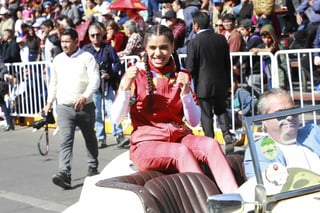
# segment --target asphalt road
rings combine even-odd
[[[76,132],[73,155],[72,182],[73,189],[65,190],[53,184],[50,177],[58,171],[59,143],[59,135],[53,135],[54,129],[49,130],[50,149],[48,156],[41,156],[38,151],[37,146],[37,142],[40,136],[43,132],[43,129],[33,133],[32,128],[16,126],[16,130],[5,132],[1,128],[0,137],[0,213],[46,213],[61,212],[74,203],[78,201],[82,188],[83,183],[87,173],[86,154],[85,144],[80,131]],[[99,169],[101,171],[105,165],[118,155],[125,151],[124,149],[118,149],[112,136],[108,136],[108,147],[104,149],[99,149],[99,160],[100,164]],[[45,141],[43,136],[42,142]]]

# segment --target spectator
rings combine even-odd
[[[11,12],[3,6],[0,9],[0,21],[1,19],[0,26],[0,37],[3,36],[3,32],[7,29],[12,30],[14,30],[15,22],[15,21],[11,16]]]
[[[54,14],[54,20],[57,20],[60,15],[61,15],[62,7],[61,5],[57,3],[57,4],[54,5],[54,9],[52,13]]]
[[[13,30],[9,29],[5,29],[2,35],[2,42],[3,40],[1,51],[2,55],[2,59],[4,63],[10,63],[21,62],[20,51],[19,47],[15,39]]]
[[[219,18],[219,17],[223,17],[227,14],[233,14],[233,12],[232,7],[231,7],[227,4],[225,4],[223,0],[213,0],[212,15],[212,20],[213,28],[214,28],[216,23]]]
[[[33,27],[29,27],[28,30],[26,37],[26,45],[28,46],[29,50],[29,61],[40,61],[41,57],[41,41],[39,37],[35,34],[35,30]]]
[[[176,12],[176,16],[178,19],[185,20],[183,11],[184,9],[184,1],[180,0],[174,0],[172,4],[172,9]]]
[[[245,44],[245,48],[244,49],[245,51],[249,51],[252,48],[262,43],[261,37],[260,37],[259,33],[255,32],[251,19],[243,19],[239,24],[239,26],[237,30],[239,31],[242,37]]]
[[[54,29],[54,26],[52,20],[48,19],[41,24],[41,27],[43,39],[45,41],[44,52],[44,56],[43,60],[45,61],[49,61],[51,62],[55,56],[61,52],[60,42],[59,37],[57,33]]]
[[[96,91],[93,98],[96,108],[95,112],[96,116],[95,124],[96,136],[98,140],[98,148],[102,148],[107,147],[105,129],[105,115],[111,116],[111,112],[110,112],[112,103],[115,97],[115,92],[118,88],[118,81],[120,78],[119,73],[121,66],[120,60],[112,46],[104,44],[102,40],[102,29],[98,24],[94,23],[89,26],[88,31],[91,43],[83,47],[83,50],[90,52],[93,55],[100,67],[100,74],[101,82],[99,90]],[[116,125],[112,123],[112,133],[120,147],[122,147],[129,144],[129,139],[126,139],[123,134],[123,130],[121,124]]]
[[[17,10],[16,14],[17,18],[15,22],[14,28],[15,32],[15,36],[19,36],[20,37],[24,36],[22,30],[22,24],[24,24],[23,17],[22,19],[22,14],[21,10]]]
[[[236,27],[236,16],[233,14],[226,14],[222,17],[223,23],[223,25],[226,31],[225,34],[229,47],[230,52],[238,52],[243,51],[243,38],[242,40],[241,35],[238,31]]]
[[[267,52],[274,53],[279,50],[279,45],[277,41],[274,29],[272,25],[266,24],[261,28],[260,33],[263,42],[256,47],[250,49],[255,55],[259,52]],[[252,87],[259,93],[264,92],[261,89],[261,78],[260,71],[261,67],[260,60],[260,56],[255,59],[253,70],[253,74],[249,76],[248,80],[248,84]],[[278,69],[279,81],[279,87],[285,88],[287,84],[286,65],[286,61],[280,57],[277,59],[279,65]],[[263,59],[263,72],[266,79],[264,80],[269,84],[267,85],[270,89],[271,81],[271,60],[268,56]]]
[[[187,36],[191,33],[193,29],[192,28],[192,19],[193,15],[197,13],[199,10],[200,5],[198,0],[185,0],[185,9],[183,11],[184,16],[186,24],[186,31],[187,29],[186,36]]]
[[[142,33],[139,29],[138,25],[137,24],[134,20],[128,20],[124,25],[124,27],[125,33],[128,38],[128,41],[125,49],[117,53],[120,58],[124,56],[133,55],[140,55],[140,54],[144,49],[143,42],[143,38]]]
[[[191,130],[186,125],[184,119],[192,126],[198,125],[200,115],[200,110],[193,92],[193,82],[188,71],[179,69],[172,58],[171,55],[174,49],[174,38],[171,30],[165,26],[161,25],[156,25],[146,32],[145,44],[146,50],[144,61],[128,68],[124,76],[121,81],[117,97],[112,107],[112,117],[113,121],[120,123],[129,110],[132,122],[133,130],[131,137],[130,157],[136,167],[140,170],[158,170],[168,173],[177,172],[194,172],[204,174],[199,164],[203,164],[208,165],[218,186],[223,193],[232,192],[237,188],[237,184],[229,166],[218,142],[211,138],[193,135]]]
[[[242,128],[243,116],[252,116],[255,112],[256,114],[256,109],[255,109],[257,101],[257,97],[253,94],[252,96],[250,89],[252,88],[243,85],[239,86],[239,80],[237,76],[233,76],[233,97],[229,97],[233,99],[233,109],[231,103],[232,103],[230,99],[230,105],[230,106],[228,110],[228,113],[231,120],[233,115],[234,117],[235,125]],[[232,109],[234,110],[232,114]]]
[[[35,10],[34,15],[34,24],[33,22],[32,26],[35,25],[39,25],[40,28],[41,23],[47,19],[46,14],[47,13],[43,13],[43,15],[41,10]],[[54,21],[53,18],[52,21]]]
[[[94,15],[95,9],[94,11],[95,5],[95,4],[94,0],[86,0],[85,8],[84,13],[82,17],[83,20],[86,21],[92,18]]]
[[[184,21],[176,17],[176,12],[172,10],[170,10],[166,12],[163,17],[166,21],[167,26],[172,30],[174,37],[175,43],[174,41],[175,47],[175,49],[181,48],[183,45],[185,40],[186,34],[186,25]]]
[[[159,1],[157,0],[147,0],[148,15],[147,22],[151,23],[155,20],[153,20],[154,16],[159,10]]]
[[[29,48],[26,44],[25,38],[19,37],[18,38],[17,36],[16,41],[20,49],[19,53],[20,53],[21,62],[25,63],[29,62]]]
[[[263,43],[259,33],[255,32],[254,31],[251,19],[245,19],[240,22],[238,29],[241,35],[245,45],[244,50],[245,51],[249,51],[253,48],[257,47],[261,44]],[[243,57],[242,64],[242,66],[238,60],[235,66],[234,64],[233,71],[239,79],[240,78],[244,76],[243,74],[245,74],[249,75],[251,66],[250,65],[250,58],[248,57]],[[257,69],[253,72],[255,73],[260,73],[260,67],[253,65],[254,69]],[[260,60],[260,57],[253,57],[253,62]],[[240,74],[240,65],[244,71]]]
[[[113,20],[109,20],[106,24],[106,38],[104,42],[109,45],[113,46],[116,52],[118,52],[124,50],[126,46],[128,39],[128,37],[121,31],[120,30],[120,26]]]
[[[69,0],[72,8],[76,8],[79,14],[80,18],[81,19],[81,17],[82,17],[84,13],[84,9],[82,3],[81,5],[81,0]],[[82,23],[81,22],[81,20],[77,23],[78,24]]]
[[[251,19],[253,15],[253,5],[252,0],[242,0],[242,4],[240,10],[239,9],[238,19],[239,24],[242,20],[247,19]]]
[[[96,6],[94,8],[94,16],[96,21],[103,23],[104,20],[103,19],[102,13],[109,7],[110,3],[108,1],[100,0],[95,0]]]
[[[200,12],[193,17],[193,28],[197,35],[188,45],[187,50],[187,57],[186,66],[193,77],[195,85],[195,90],[201,110],[201,121],[202,127],[206,136],[213,138],[215,137],[213,126],[213,111],[217,115],[221,130],[223,134],[225,143],[228,144],[227,148],[230,148],[229,143],[233,151],[232,143],[235,142],[233,136],[230,132],[230,120],[226,111],[227,107],[226,103],[227,89],[231,86],[230,67],[231,69],[230,60],[229,48],[225,38],[221,35],[214,33],[209,30],[210,20],[209,15],[203,12]],[[226,150],[227,153],[232,150]],[[210,39],[210,43],[206,42]]]
[[[53,12],[53,8],[54,10],[52,3],[49,1],[47,1],[43,3],[43,9],[45,14],[45,18],[48,19],[52,19],[52,20],[56,19],[55,14]]]
[[[320,174],[320,149],[319,145],[320,141],[320,128],[316,125],[307,125],[304,127],[299,128],[300,124],[297,115],[289,115],[288,116],[279,118],[266,120],[262,121],[267,134],[268,135],[255,142],[256,150],[268,150],[268,153],[263,151],[257,152],[261,171],[263,173],[269,168],[276,164],[280,167],[283,166],[288,168],[293,167],[297,167],[306,169],[316,173],[316,174]],[[292,97],[284,90],[276,88],[272,88],[261,95],[257,104],[259,114],[267,114],[295,108],[295,107]],[[245,153],[244,164],[245,171],[247,178],[255,177],[255,173],[253,169],[253,161],[249,149],[247,148]]]
[[[78,8],[73,4],[71,4],[69,0],[62,0],[61,4],[62,8],[60,15],[64,15],[68,17],[72,20],[74,25],[76,25],[80,24],[81,18],[80,14],[79,13]]]
[[[156,21],[157,19],[156,23],[159,23],[163,25],[166,25],[164,18],[163,20],[162,18],[165,13],[170,10],[173,10],[171,2],[166,2],[162,3],[160,7],[162,9],[157,13],[156,18],[157,16]]]
[[[74,29],[70,28],[61,33],[61,44],[63,52],[56,57],[53,62],[53,67],[51,75],[47,104],[44,109],[46,115],[52,107],[55,100],[57,100],[57,111],[59,131],[61,143],[60,146],[60,155],[59,172],[52,177],[53,183],[65,189],[71,189],[71,167],[72,149],[74,142],[75,127],[78,126],[82,133],[86,144],[88,160],[88,176],[90,176],[98,174],[98,147],[94,129],[95,113],[95,107],[93,103],[93,94],[99,87],[100,83],[98,65],[91,54],[82,50],[77,46],[78,42],[78,34]]]
[[[8,82],[10,82],[13,78],[13,76],[9,74],[9,73],[1,58],[0,59],[0,106],[2,110],[4,113],[7,125],[4,130],[5,131],[15,130],[14,129],[14,123],[11,115],[10,114],[10,109],[7,105],[5,101],[5,96],[9,94],[9,87]]]
[[[134,9],[126,9],[125,14],[126,12],[127,18],[127,20],[132,20],[136,22],[139,27],[140,31],[144,31],[145,27],[145,23],[141,15]]]
[[[24,23],[31,24],[33,23],[34,19],[34,15],[32,7],[32,3],[33,2],[29,1],[31,3],[31,7],[30,8],[30,4],[26,2],[24,5],[23,3],[22,16]]]
[[[17,17],[14,17],[16,13],[16,12],[19,8],[20,1],[18,0],[10,0],[6,2],[6,7],[9,11],[11,15],[12,13],[12,18],[14,19]]]
[[[226,31],[223,25],[223,21],[221,17],[220,16],[217,20],[214,28],[214,32],[219,33],[217,34],[225,35]]]

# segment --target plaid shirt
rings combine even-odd
[[[175,49],[182,47],[184,44],[185,37],[186,35],[186,25],[184,21],[179,19],[178,19],[176,24],[173,26],[172,30],[175,42]]]
[[[143,40],[142,36],[138,33],[133,33],[129,38],[125,49],[122,51],[118,52],[118,55],[120,58],[124,56],[133,55],[139,55],[144,49]]]

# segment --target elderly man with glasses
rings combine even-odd
[[[107,147],[106,139],[105,126],[105,120],[104,118],[106,114],[110,116],[110,109],[115,97],[115,92],[117,89],[117,83],[120,79],[119,72],[121,67],[121,63],[119,58],[114,49],[111,45],[107,45],[103,43],[103,39],[102,30],[101,26],[97,22],[90,25],[88,30],[91,43],[83,47],[83,50],[90,52],[95,58],[99,66],[101,80],[100,89],[96,91],[93,98],[96,108],[96,119],[95,124],[96,134],[98,141],[98,148],[103,148]],[[124,137],[122,128],[121,124],[116,125],[112,123],[112,132],[117,142],[119,147],[121,148],[129,144],[129,139]]]
[[[297,167],[307,169],[320,175],[320,129],[317,125],[309,124],[300,128],[299,120],[297,115],[289,115],[289,116],[266,120],[262,123],[267,135],[256,142],[255,144],[259,160],[260,168],[263,174],[270,173],[270,171],[284,169],[290,167]],[[261,95],[257,104],[259,114],[267,114],[279,111],[293,109],[295,106],[292,97],[284,90],[277,88],[272,88]],[[245,153],[244,165],[247,178],[254,177],[255,173],[253,167],[253,161],[248,148]]]

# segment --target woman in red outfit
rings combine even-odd
[[[139,62],[127,69],[123,78],[122,78],[117,96],[111,110],[112,120],[117,123],[121,122],[125,115],[130,111],[133,129],[131,136],[130,157],[139,170],[155,170],[167,172],[192,172],[203,173],[200,164],[208,165],[220,190],[224,193],[231,192],[238,188],[235,179],[218,142],[211,138],[204,136],[197,136],[193,135],[191,130],[185,124],[187,121],[191,126],[195,126],[199,123],[200,117],[200,109],[193,93],[193,84],[189,72],[185,70],[180,70],[176,67],[172,58],[172,54],[174,50],[174,40],[172,32],[169,28],[161,25],[155,25],[145,33],[145,42],[146,54],[143,62]]]
[[[105,43],[113,46],[116,52],[118,52],[124,50],[126,46],[128,39],[128,38],[125,34],[125,33],[120,31],[120,27],[119,26],[115,21],[111,20],[106,23],[106,38]]]

